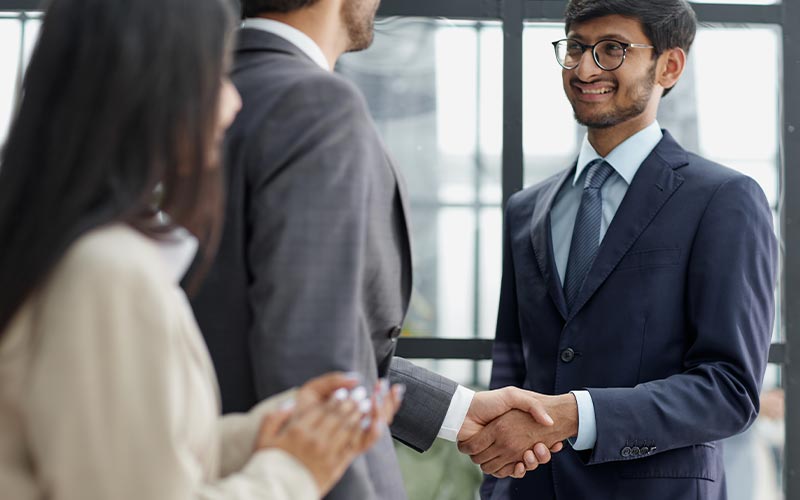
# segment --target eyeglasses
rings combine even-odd
[[[598,67],[607,71],[613,71],[619,68],[625,60],[628,48],[654,49],[654,46],[641,44],[627,43],[611,39],[603,39],[592,45],[584,44],[572,39],[563,39],[551,43],[554,47],[557,61],[563,68],[569,70],[574,69],[580,64],[583,54],[586,50],[591,49],[593,58]]]

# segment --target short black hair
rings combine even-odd
[[[697,21],[695,13],[687,0],[572,0],[568,3],[565,13],[565,31],[569,31],[572,24],[579,23],[610,15],[619,15],[640,20],[644,32],[654,46],[656,54],[660,54],[667,50],[674,48],[680,48],[688,53],[694,41],[697,28]]]
[[[672,48],[681,48],[688,54],[694,41],[697,29],[696,14],[687,0],[570,0],[565,10],[565,32],[568,32],[573,24],[611,15],[619,15],[639,20],[645,34],[655,48],[653,52],[655,57]],[[664,96],[672,89],[665,89]]]
[[[279,12],[284,13],[294,11],[314,4],[318,0],[241,0],[242,8],[242,15],[244,18],[253,17],[263,13],[274,12]]]

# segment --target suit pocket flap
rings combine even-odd
[[[626,255],[620,262],[616,269],[644,268],[653,267],[661,267],[678,265],[681,253],[680,249],[670,249],[656,249],[633,252]]]

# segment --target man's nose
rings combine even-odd
[[[575,70],[578,77],[583,81],[589,81],[604,71],[599,67],[594,59],[591,49],[587,49],[582,53],[579,65]]]

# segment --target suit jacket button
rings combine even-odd
[[[640,450],[642,455],[647,455],[650,451],[650,449],[649,448],[645,446],[646,447],[641,447],[641,449]]]
[[[575,356],[575,351],[571,348],[567,348],[562,351],[560,355],[560,359],[565,363],[569,363],[572,362]]]
[[[631,447],[625,446],[621,451],[621,456],[627,458],[631,455],[632,451]]]
[[[388,333],[388,338],[394,340],[401,336],[402,330],[403,329],[399,326],[395,326],[390,329]]]
[[[641,449],[638,447],[633,447],[631,450],[631,455],[634,456],[639,456],[641,453]]]

